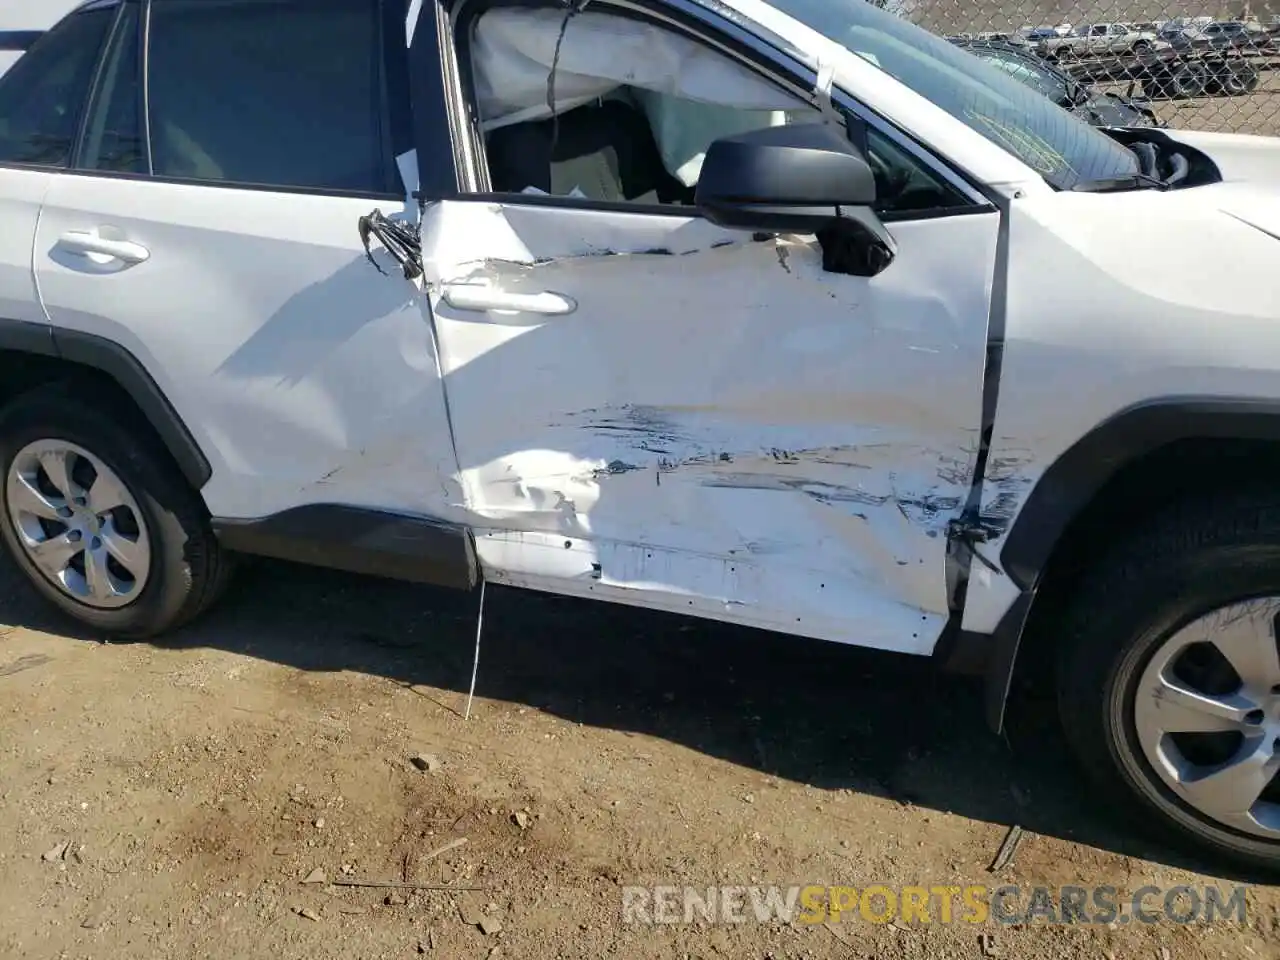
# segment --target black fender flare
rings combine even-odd
[[[1122,468],[1177,441],[1206,439],[1280,442],[1280,401],[1262,398],[1229,398],[1189,396],[1168,398],[1127,408],[1101,423],[1066,450],[1047,469],[1032,490],[1007,533],[999,553],[1000,566],[1021,592],[989,637],[985,686],[985,711],[988,726],[998,733],[1003,727],[1004,711],[1026,622],[1050,557],[1073,521]]]
[[[211,465],[195,439],[163,392],[140,361],[126,348],[109,339],[84,332],[56,328],[44,324],[20,321],[1,321],[0,326],[0,350],[36,355],[93,369],[113,380],[136,404],[158,435],[184,476],[196,491],[202,489],[212,475]]]

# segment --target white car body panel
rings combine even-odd
[[[48,172],[13,169],[0,171],[0,222],[4,225],[0,232],[0,316],[15,320],[36,323],[46,322],[40,306],[32,266],[33,243],[42,203],[52,177]]]
[[[211,515],[231,519],[252,519],[310,503],[339,503],[447,518],[461,499],[447,484],[455,470],[430,327],[422,321],[413,286],[381,276],[367,260],[357,234],[356,220],[381,201],[63,174],[52,178],[36,239],[36,274],[49,320],[59,328],[99,335],[124,346],[143,364],[193,433],[212,466],[212,477],[202,492]],[[59,248],[58,240],[66,231],[109,231],[149,249],[150,259],[130,266],[117,260],[100,263]],[[377,251],[389,274],[399,269],[385,251]]]
[[[1142,191],[1106,195],[1069,193],[1011,203],[1006,341],[989,468],[982,494],[982,516],[1004,532],[978,549],[995,565],[1009,525],[1016,521],[1034,484],[1060,455],[1092,429],[1125,410],[1156,399],[1179,397],[1254,398],[1280,395],[1280,194],[1239,183],[1225,183],[1176,192]],[[964,607],[963,627],[979,632],[991,632],[1019,592],[1006,575],[975,564]],[[1272,152],[1271,174],[1280,173],[1280,139],[1239,144],[1247,157]]]
[[[999,217],[995,211],[893,224],[899,259],[874,280],[824,272],[817,243],[807,238],[752,239],[687,216],[448,201],[429,206],[424,219],[424,257],[461,475],[486,579],[631,603],[918,654],[930,651],[948,612],[944,566],[947,522],[958,515],[970,488],[980,415],[988,311]],[[560,295],[575,309],[562,316],[456,308],[494,297]]]
[[[1182,130],[1165,130],[1171,139],[1203,151],[1211,157],[1225,181],[1246,183],[1256,190],[1253,200],[1265,200],[1270,191],[1256,191],[1258,187],[1280,188],[1280,138],[1254,135]]]

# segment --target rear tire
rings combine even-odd
[[[91,628],[122,638],[146,638],[170,631],[198,616],[218,598],[227,583],[231,567],[210,527],[205,509],[139,413],[97,381],[70,380],[38,388],[0,409],[0,539],[29,582],[60,610]]]
[[[1253,67],[1247,67],[1239,70],[1230,68],[1224,71],[1221,81],[1221,88],[1223,93],[1228,96],[1240,96],[1250,94],[1257,86],[1260,79],[1258,72]]]
[[[1202,65],[1190,63],[1176,68],[1170,75],[1165,88],[1172,99],[1188,99],[1205,96],[1210,80],[1209,74]]]
[[[1258,789],[1259,801],[1249,801],[1253,786],[1266,782],[1280,765],[1280,658],[1276,638],[1276,616],[1280,611],[1280,498],[1268,490],[1245,494],[1221,494],[1184,504],[1132,534],[1105,554],[1072,589],[1069,602],[1047,637],[1057,655],[1057,698],[1065,735],[1084,768],[1101,789],[1105,804],[1117,803],[1142,826],[1156,825],[1179,846],[1246,868],[1280,872],[1280,778]]]

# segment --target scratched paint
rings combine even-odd
[[[949,608],[944,573],[947,526],[969,498],[976,453],[996,215],[893,225],[901,253],[888,270],[872,279],[824,273],[817,243],[800,237],[758,240],[687,217],[446,201],[428,207],[423,230],[424,263],[467,511],[478,532],[477,551],[488,579],[695,613],[817,636],[921,653],[930,650]],[[576,311],[559,315],[452,308],[441,296],[453,283],[521,295],[555,292],[576,302]],[[976,252],[962,263],[949,254],[958,245]]]
[[[981,550],[997,569],[976,571],[964,598],[963,628],[977,632],[993,632],[1019,595],[1019,586],[1000,569],[1000,556],[1010,529],[1021,522],[1032,490],[1050,467],[1080,439],[1128,409],[1168,397],[1256,398],[1280,395],[1280,328],[1277,324],[1276,241],[1270,234],[1280,229],[1280,203],[1256,185],[1276,182],[1276,149],[1258,140],[1189,133],[1184,138],[1212,153],[1227,182],[1162,195],[1147,191],[1089,197],[1064,191],[1050,200],[1028,197],[1010,207],[1008,284],[1004,352],[990,454],[991,473],[982,493],[981,513],[992,525],[992,534]],[[1218,280],[1211,291],[1198,279],[1210,274]],[[1071,296],[1045,296],[1046,289],[1076,292]],[[1246,210],[1252,224],[1239,222]]]
[[[1032,451],[1009,443],[1003,438],[996,448],[996,453],[989,457],[986,468],[979,511],[979,520],[989,538],[998,538],[1004,534],[1024,499],[1034,485],[1035,467]]]

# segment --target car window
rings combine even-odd
[[[1132,176],[1139,170],[1136,157],[1126,147],[994,66],[904,19],[862,0],[767,0],[768,4],[833,40],[910,88],[1041,174],[1050,185],[1067,190],[1083,182]],[[696,0],[711,7],[720,0]]]
[[[150,27],[148,90],[151,146],[156,176],[295,188],[378,193],[392,191],[390,152],[384,144],[377,0],[169,0],[153,5]]]
[[[140,14],[137,5],[130,5],[125,10],[112,35],[89,110],[78,168],[121,173],[148,173],[147,160],[140,120]]]
[[[1066,81],[1046,68],[1042,68],[1026,58],[1001,51],[979,50],[975,53],[987,62],[995,66],[1048,97],[1056,103],[1070,102],[1069,90]]]
[[[71,15],[39,39],[0,79],[0,162],[62,167],[69,163],[84,103],[101,48],[118,8],[96,8]]]
[[[960,193],[925,167],[913,156],[877,131],[869,129],[864,150],[875,176],[877,192],[876,212],[887,219],[910,219],[914,213],[972,206]]]
[[[779,125],[820,122],[814,108],[720,52],[683,33],[593,8],[566,22],[561,10],[499,7],[481,14],[470,32],[465,31],[475,115],[484,138],[489,182],[494,192],[536,194],[646,205],[692,206],[704,156],[717,138]],[[964,206],[969,202],[908,154],[872,133],[864,144],[875,173],[882,214]],[[548,84],[554,63],[555,110],[549,105]]]

